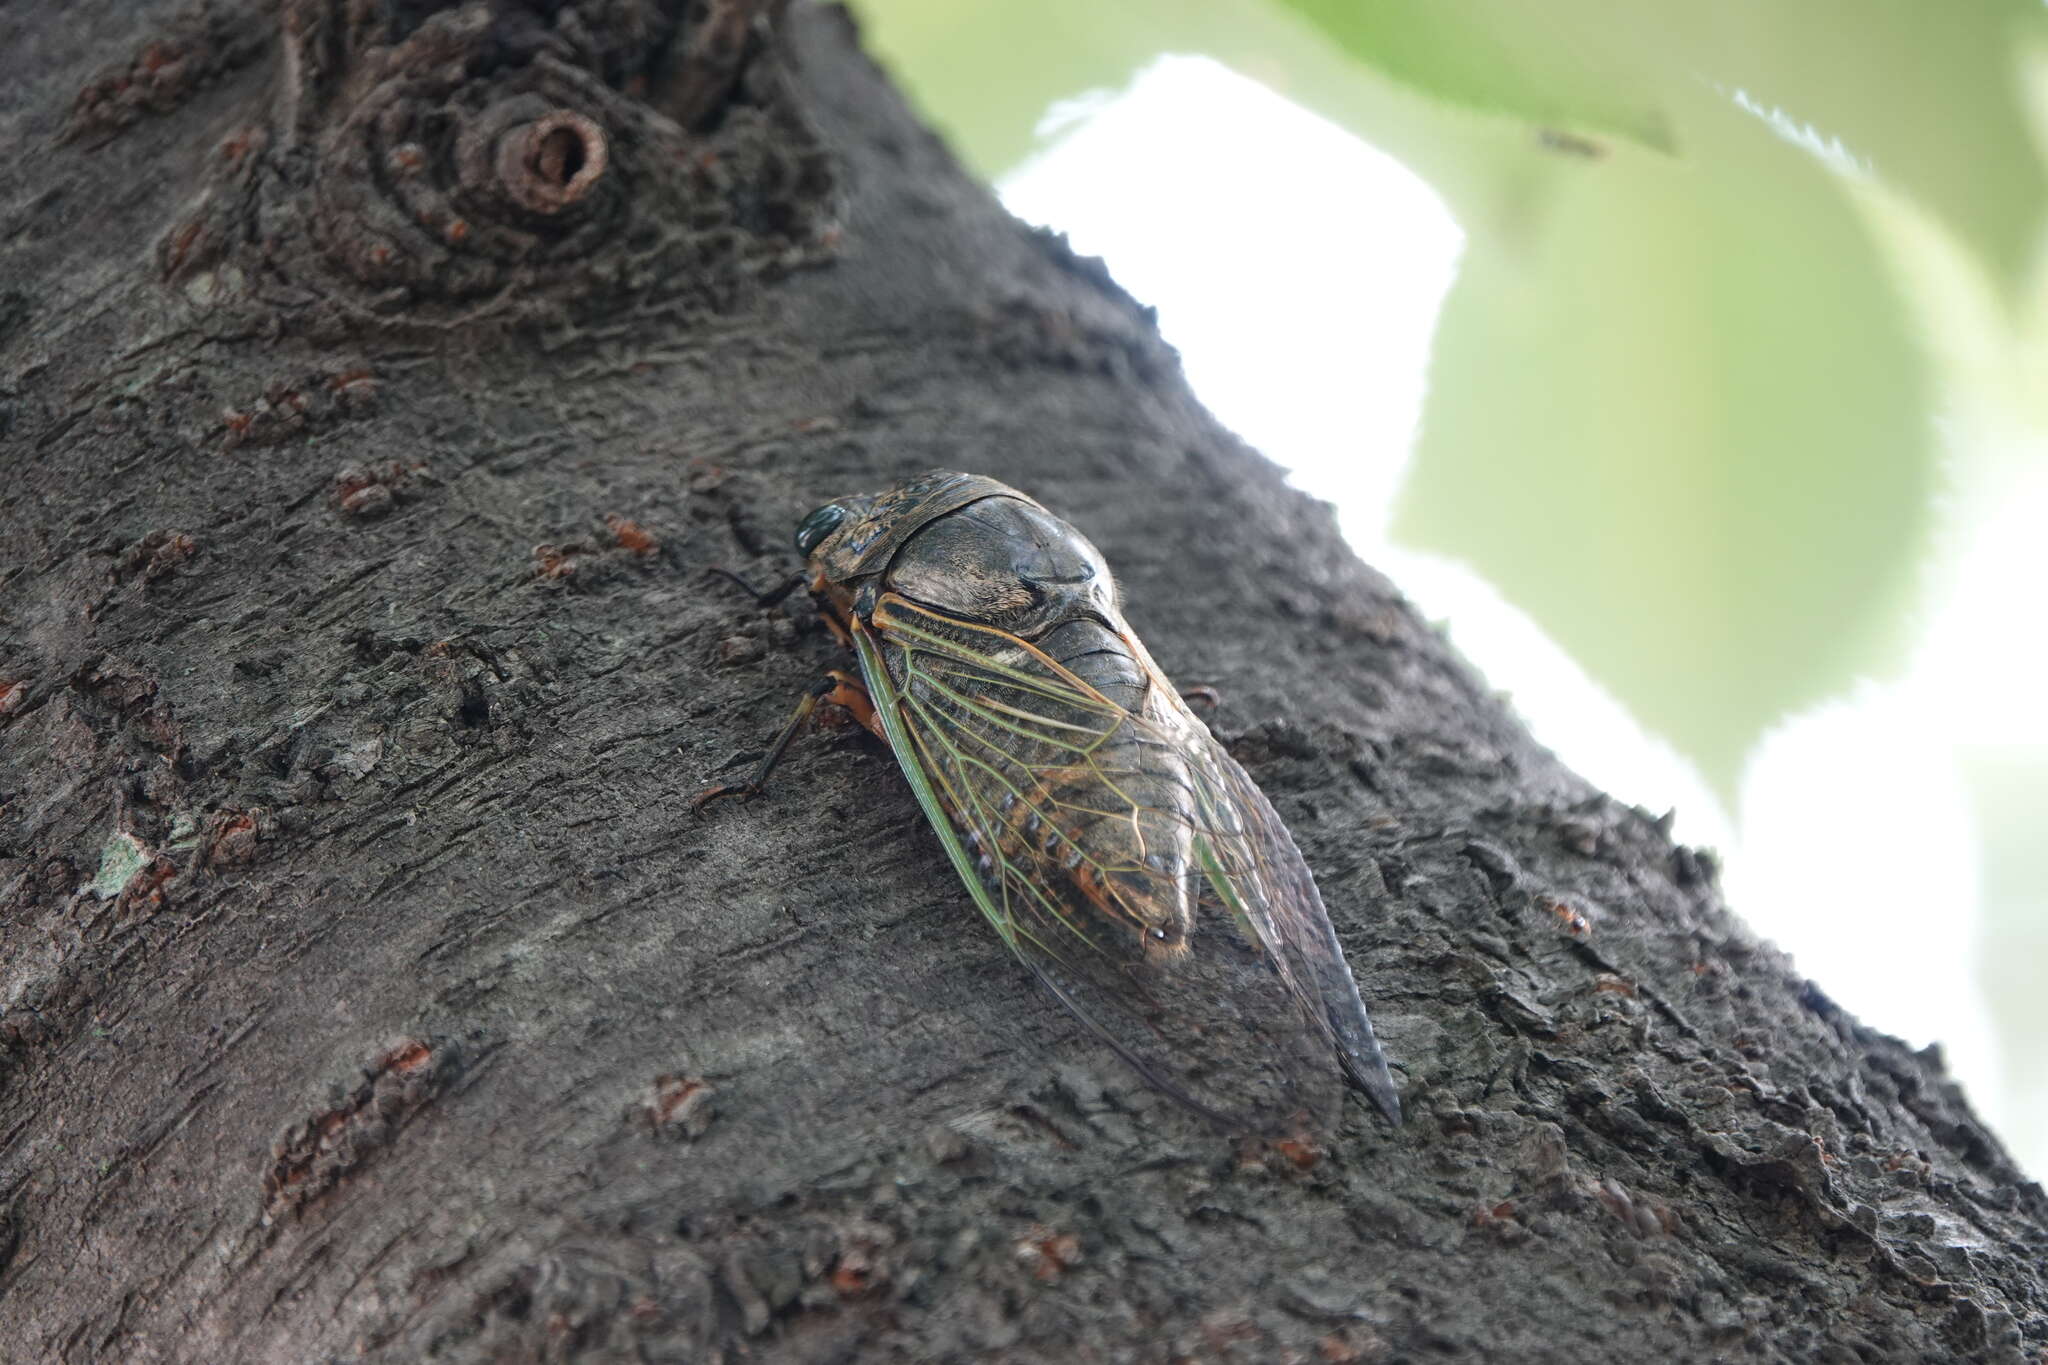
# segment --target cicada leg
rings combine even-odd
[[[826,677],[836,685],[820,699],[841,707],[848,711],[856,721],[882,742],[887,743],[887,733],[863,684],[851,675],[834,669]]]
[[[844,707],[869,731],[886,740],[880,721],[864,688],[852,675],[834,669],[805,691],[788,720],[751,776],[743,782],[716,785],[697,794],[690,802],[691,811],[699,813],[705,805],[717,799],[736,796],[746,800],[758,795],[790,744],[812,719],[820,702],[827,702]]]
[[[806,575],[800,573],[765,591],[757,589],[745,579],[729,570],[714,566],[707,571],[733,583],[754,598],[757,606],[766,609],[777,605],[786,599],[807,581]]]

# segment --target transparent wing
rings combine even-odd
[[[1269,800],[1243,769],[1204,728],[1191,744],[1200,803],[1198,856],[1211,886],[1242,927],[1268,949],[1302,1009],[1318,1015],[1346,1075],[1393,1124],[1402,1120],[1398,1094],[1358,989],[1305,860]]]
[[[1331,1124],[1342,1102],[1338,1064],[1389,1109],[1393,1090],[1312,879],[1270,805],[1122,631],[1143,686],[1101,686],[1015,635],[886,597],[855,636],[862,667],[893,749],[968,891],[1001,937],[1064,1004],[1161,1091],[1226,1129],[1280,1135]]]

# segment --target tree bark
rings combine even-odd
[[[525,9],[329,0],[143,6],[98,2],[0,10],[0,441],[0,1351],[8,1361],[629,1360],[2036,1360],[2048,1346],[2044,1203],[1926,1053],[1861,1027],[1725,911],[1710,860],[1567,773],[1340,538],[1332,518],[1199,409],[1145,311],[1059,239],[1011,221],[891,93],[842,11],[738,1],[585,0]],[[1221,691],[1215,727],[1278,804],[1316,873],[1406,1095],[1398,1131],[1358,1107],[1323,1152],[1235,1145],[1151,1093],[1033,983],[978,921],[884,750],[851,729],[800,746],[763,800],[692,819],[686,798],[758,753],[802,685],[842,659],[804,610],[761,612],[708,569],[772,580],[794,568],[787,532],[812,505],[938,465],[995,474],[1077,522],[1119,571],[1132,621],[1172,676]]]

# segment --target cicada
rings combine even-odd
[[[784,591],[807,585],[827,624],[858,660],[858,675],[835,671],[807,693],[749,782],[714,788],[698,799],[755,792],[823,698],[843,704],[888,745],[968,894],[998,936],[1067,1008],[1159,1090],[1226,1131],[1279,1137],[1332,1123],[1346,1078],[1396,1123],[1399,1097],[1310,870],[1270,802],[1165,677],[1121,615],[1117,588],[1099,552],[1075,529],[1020,492],[988,477],[937,470],[882,494],[845,497],[811,511],[794,534],[806,571]]]

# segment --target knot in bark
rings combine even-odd
[[[554,214],[582,199],[606,172],[609,158],[608,145],[603,129],[591,119],[571,111],[557,109],[532,122],[520,124],[498,138],[496,166],[500,187],[521,205],[537,213]]]
[[[159,251],[168,277],[192,279],[248,243],[260,243],[263,274],[325,276],[310,293],[351,315],[419,316],[422,305],[442,300],[461,318],[613,309],[621,295],[696,298],[705,310],[730,308],[759,276],[829,256],[835,188],[827,159],[781,77],[772,29],[757,0],[655,10],[576,1],[542,8],[473,2],[380,12],[343,0],[287,0],[282,17],[284,61],[267,150],[225,167]],[[195,279],[186,292],[214,307],[218,291]],[[208,279],[253,277],[258,271],[221,269]]]
[[[606,184],[613,163],[611,138],[600,118],[607,113],[602,100],[583,100],[589,111],[577,108],[548,91],[520,93],[501,98],[473,114],[443,109],[442,118],[461,121],[454,154],[454,184],[448,188],[449,212],[481,231],[501,222],[542,240],[575,231],[588,217],[621,211],[623,204],[608,201],[624,187]],[[402,163],[428,165],[431,155],[419,141],[408,141],[397,152]],[[468,234],[449,245],[463,245]]]

